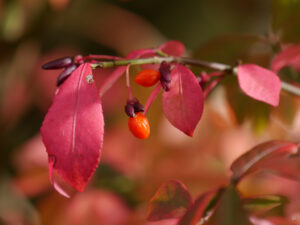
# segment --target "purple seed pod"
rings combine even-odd
[[[77,67],[77,66],[73,64],[74,65],[71,65],[63,70],[60,74],[57,79],[57,86],[60,86],[71,74]]]
[[[135,113],[140,112],[144,112],[144,106],[137,100],[138,101],[134,102],[133,107],[134,107],[134,111]]]
[[[159,71],[161,75],[161,76],[160,80],[163,81],[167,82],[165,83],[170,83],[171,81],[171,75],[170,64],[169,64],[164,61],[160,64],[160,66]]]
[[[125,106],[125,113],[130,117],[134,117],[135,115],[135,114],[134,110],[135,112],[133,104],[127,102],[127,104]]]
[[[167,82],[161,79],[160,81],[163,89],[167,92],[170,90],[170,83]]]
[[[73,63],[73,59],[70,57],[63,57],[65,58],[60,58],[49,62],[43,65],[42,68],[43,69],[48,70],[59,69],[68,67]]]

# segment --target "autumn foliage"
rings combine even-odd
[[[0,86],[1,123],[0,142],[3,153],[1,167],[6,171],[0,179],[0,224],[43,224],[168,225],[292,225],[299,224],[300,157],[299,153],[300,89],[299,85],[300,49],[296,32],[299,4],[278,0],[272,2],[272,28],[267,29],[267,34],[239,34],[225,35],[206,41],[191,38],[198,35],[194,27],[190,40],[175,35],[179,40],[167,40],[156,28],[125,8],[137,4],[132,2],[108,3],[87,3],[88,8],[61,0],[48,2],[50,9],[56,11],[55,17],[67,11],[81,13],[81,20],[76,19],[71,12],[61,23],[50,21],[43,29],[49,33],[41,37],[43,42],[33,40],[40,35],[34,30],[23,33],[17,27],[22,25],[9,22],[22,11],[19,18],[28,18],[42,8],[30,11],[29,3],[17,3],[4,7],[8,14],[3,17],[7,24],[3,27],[3,38],[20,44],[9,63],[6,57],[1,58],[0,70],[4,72],[3,82]],[[207,28],[203,27],[200,35],[208,39],[210,29],[214,29],[213,21],[225,16],[220,12],[206,19]],[[161,2],[155,8],[160,14],[159,20],[172,15],[172,5]],[[55,48],[51,33],[63,34],[57,40],[67,39],[61,46],[67,46],[68,35],[73,37],[69,47]],[[176,10],[177,20],[173,20],[179,32],[181,13],[185,12],[185,4]],[[200,1],[203,7],[210,11],[213,5]],[[48,20],[35,21],[37,28]],[[252,8],[246,0],[244,12]],[[228,0],[236,7],[242,7],[234,0]],[[63,28],[65,23],[70,25],[70,30]],[[14,47],[6,45],[5,50],[9,51]],[[182,34],[188,35],[188,25]],[[85,43],[76,49],[77,43]],[[246,15],[238,15],[246,20]],[[198,48],[192,45],[200,43]]]

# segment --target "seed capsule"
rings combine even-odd
[[[165,81],[166,83],[170,83],[171,81],[171,75],[170,64],[169,64],[164,61],[160,64],[160,66],[159,71],[161,75],[161,80]]]
[[[73,59],[70,57],[63,57],[65,58],[60,58],[49,62],[43,65],[42,68],[43,69],[47,70],[51,70],[65,68],[69,66],[73,63]]]
[[[134,110],[135,113],[140,112],[144,112],[144,106],[136,99],[137,101],[136,100],[133,104]]]
[[[135,116],[135,112],[134,107],[132,104],[128,104],[128,102],[125,106],[125,113],[130,117],[134,117]]]
[[[71,74],[77,67],[76,65],[71,65],[61,72],[57,79],[57,86],[60,86]]]
[[[128,126],[130,130],[134,136],[140,139],[145,139],[149,137],[150,133],[150,126],[148,120],[145,115],[141,114],[142,113],[138,113],[134,116],[136,117],[129,117],[128,122]]]
[[[160,77],[161,76],[159,71],[151,69],[145,69],[140,72],[135,76],[134,81],[138,84],[145,87],[150,87],[154,85],[159,81]]]

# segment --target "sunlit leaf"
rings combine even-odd
[[[276,107],[279,103],[279,98],[281,87],[281,81],[275,73],[271,71],[261,67],[254,64],[245,64],[237,67],[237,73],[239,85],[243,92],[250,97],[255,99],[269,104]]]
[[[100,158],[100,151],[102,147],[104,128],[104,124],[101,104],[96,86],[93,80],[92,71],[89,64],[83,64],[73,72],[71,76],[62,84],[44,120],[41,130],[43,141],[46,147],[49,159],[49,172],[51,180],[56,188],[58,188],[53,177],[52,170],[54,170],[73,187],[79,191],[83,191],[87,183],[98,165]]]
[[[172,180],[167,182],[160,186],[160,187],[150,201],[148,208],[147,215],[147,219],[150,221],[156,221],[164,219],[177,218],[183,215],[187,208],[191,206],[192,202],[191,196],[184,185],[180,181]]]

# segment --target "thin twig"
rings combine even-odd
[[[281,88],[287,92],[288,92],[297,96],[300,96],[300,88],[296,86],[290,84],[283,81],[281,81],[281,86],[282,84]]]

